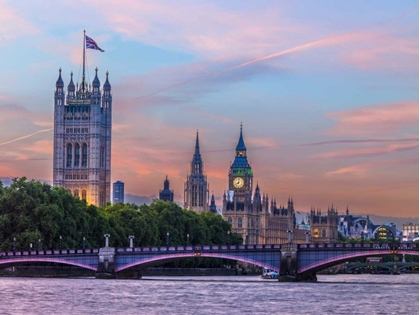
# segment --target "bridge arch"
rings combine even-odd
[[[160,255],[155,256],[142,259],[129,263],[123,265],[119,267],[115,268],[115,272],[119,272],[126,269],[136,266],[142,266],[147,267],[155,265],[157,263],[167,262],[174,261],[179,259],[188,258],[194,258],[203,257],[212,258],[227,259],[239,261],[252,264],[258,266],[268,269],[274,270],[279,272],[279,266],[274,266],[260,261],[242,257],[233,255],[216,253],[207,253],[203,252],[199,253],[199,255],[195,252],[191,252],[187,253],[179,253]]]
[[[338,256],[318,261],[318,262],[308,265],[298,269],[297,274],[309,272],[315,273],[326,268],[351,260],[364,257],[386,255],[390,255],[390,249],[382,249],[384,250],[370,251],[364,251],[353,253]],[[402,254],[419,256],[419,252],[410,250],[398,250],[398,255]]]
[[[87,265],[89,264],[80,263],[68,260],[58,258],[38,257],[26,257],[24,258],[15,258],[0,260],[0,267],[1,269],[19,265],[24,265],[30,263],[56,263],[75,266],[95,271],[97,270],[97,266]]]

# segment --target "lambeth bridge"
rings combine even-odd
[[[278,245],[231,245],[191,246],[143,247],[116,248],[107,246],[97,249],[58,250],[18,251],[0,253],[0,269],[21,265],[48,263],[72,265],[92,270],[96,272],[97,277],[103,277],[118,278],[119,274],[132,268],[139,270],[163,263],[186,258],[205,257],[233,260],[251,264],[279,272],[279,281],[316,281],[316,273],[326,268],[342,263],[365,257],[393,254],[398,255],[419,255],[419,243],[404,244],[374,244],[370,243],[326,244],[289,244]]]

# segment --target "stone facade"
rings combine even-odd
[[[187,180],[184,186],[184,208],[188,210],[194,211],[198,213],[208,210],[208,200],[209,192],[207,180],[207,176],[204,175],[203,170],[203,163],[200,152],[198,132],[197,131],[195,150],[191,163],[191,170],[189,175],[187,175]]]
[[[70,83],[67,88],[67,96],[65,95],[63,82],[60,69],[55,91],[54,104],[54,146],[53,169],[53,185],[65,188],[75,196],[84,199],[90,204],[101,206],[110,200],[111,160],[112,97],[111,92],[111,86],[108,80],[108,72],[106,76],[106,81],[101,91],[96,69],[95,76],[92,85],[88,85],[83,75],[81,84],[76,87],[73,81],[73,74],[71,73]]]
[[[310,219],[311,235],[312,243],[333,243],[337,242],[338,238],[338,214],[336,210],[332,207],[328,209],[327,214],[323,215],[319,209],[311,209],[310,215]]]

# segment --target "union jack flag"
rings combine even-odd
[[[104,50],[103,50],[98,46],[94,40],[86,35],[85,36],[86,44],[86,48],[89,49],[100,50],[98,51],[104,52]]]

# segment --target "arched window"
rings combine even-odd
[[[74,197],[78,197],[77,198],[79,197],[79,192],[77,189],[73,191],[75,192],[73,193]]]
[[[75,146],[75,157],[74,166],[77,166],[78,168],[80,161],[80,145],[77,143]]]
[[[82,190],[82,199],[85,200],[86,200],[87,194],[86,190]]]
[[[242,218],[238,218],[238,228],[242,228]]]
[[[230,216],[228,219],[228,224],[229,222],[232,226],[232,218]]]
[[[83,143],[82,148],[82,167],[86,167],[87,165],[88,153],[87,144],[85,143]]]
[[[72,165],[72,144],[69,143],[67,146],[67,167],[71,167]]]

